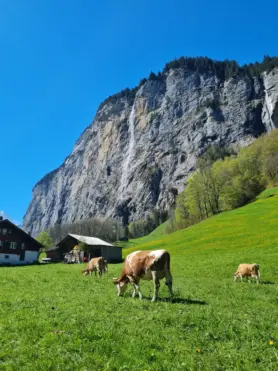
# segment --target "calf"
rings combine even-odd
[[[154,284],[154,295],[151,302],[154,302],[157,298],[161,279],[166,278],[166,285],[168,286],[170,297],[172,297],[172,276],[170,270],[170,254],[164,250],[155,250],[151,251],[137,251],[130,254],[126,257],[122,271],[121,277],[112,279],[118,290],[118,296],[120,296],[125,292],[128,283],[131,283],[134,289],[132,297],[136,297],[136,289],[141,300],[142,298],[142,294],[139,287],[139,283],[140,279],[147,280],[153,280]]]
[[[95,275],[96,277],[98,272],[99,276],[100,276],[104,273],[105,269],[104,261],[103,257],[98,257],[90,260],[90,261],[88,264],[87,268],[82,271],[83,275],[85,276],[89,274],[92,275],[93,270],[95,273]]]
[[[234,275],[234,281],[236,281],[238,277],[240,277],[242,282],[243,278],[244,277],[255,277],[258,285],[260,277],[259,266],[258,264],[240,264],[235,274]]]

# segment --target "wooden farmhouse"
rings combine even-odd
[[[107,242],[95,237],[83,236],[73,234],[69,234],[54,247],[46,250],[47,258],[51,258],[52,261],[60,261],[65,260],[65,258],[71,262],[82,262],[84,258],[91,259],[95,257],[102,257],[109,262],[118,262],[122,260],[122,248],[113,245]],[[80,244],[86,245],[86,249],[81,251],[79,248]]]
[[[37,262],[42,245],[28,234],[8,220],[0,217],[0,265],[17,265],[32,264]]]

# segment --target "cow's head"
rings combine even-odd
[[[119,296],[123,295],[127,288],[127,283],[128,285],[129,281],[127,277],[123,277],[125,278],[113,278],[113,282],[116,286],[118,291],[118,296]]]

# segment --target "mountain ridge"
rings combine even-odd
[[[246,145],[260,135],[278,126],[278,59],[267,57],[261,64],[257,63],[241,67],[235,61],[225,62],[214,61],[208,58],[182,58],[167,64],[162,72],[157,75],[151,73],[148,79],[142,79],[137,88],[128,89],[109,97],[101,103],[93,121],[84,131],[76,143],[73,150],[60,167],[47,174],[33,187],[33,198],[24,217],[23,227],[35,234],[58,223],[69,223],[90,217],[105,218],[122,218],[133,220],[144,218],[154,208],[169,209],[174,202],[176,194],[183,189],[185,181],[195,166],[196,159],[210,145],[216,144],[225,146],[235,144]]]

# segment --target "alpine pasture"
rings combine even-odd
[[[0,370],[168,370],[278,370],[278,364],[278,192],[276,188],[263,193],[257,201],[242,208],[220,214],[190,228],[163,236],[162,228],[148,236],[131,242],[124,251],[125,255],[137,249],[167,249],[171,255],[171,269],[173,276],[174,301],[168,301],[168,291],[163,281],[160,290],[160,301],[152,304],[153,282],[140,282],[144,297],[142,301],[130,298],[131,286],[123,298],[118,298],[112,279],[120,274],[122,264],[109,265],[109,273],[100,278],[83,277],[81,273],[83,265],[54,264],[23,267],[0,268],[1,285],[0,304]],[[261,284],[233,282],[233,274],[240,263],[259,263],[261,272]]]

